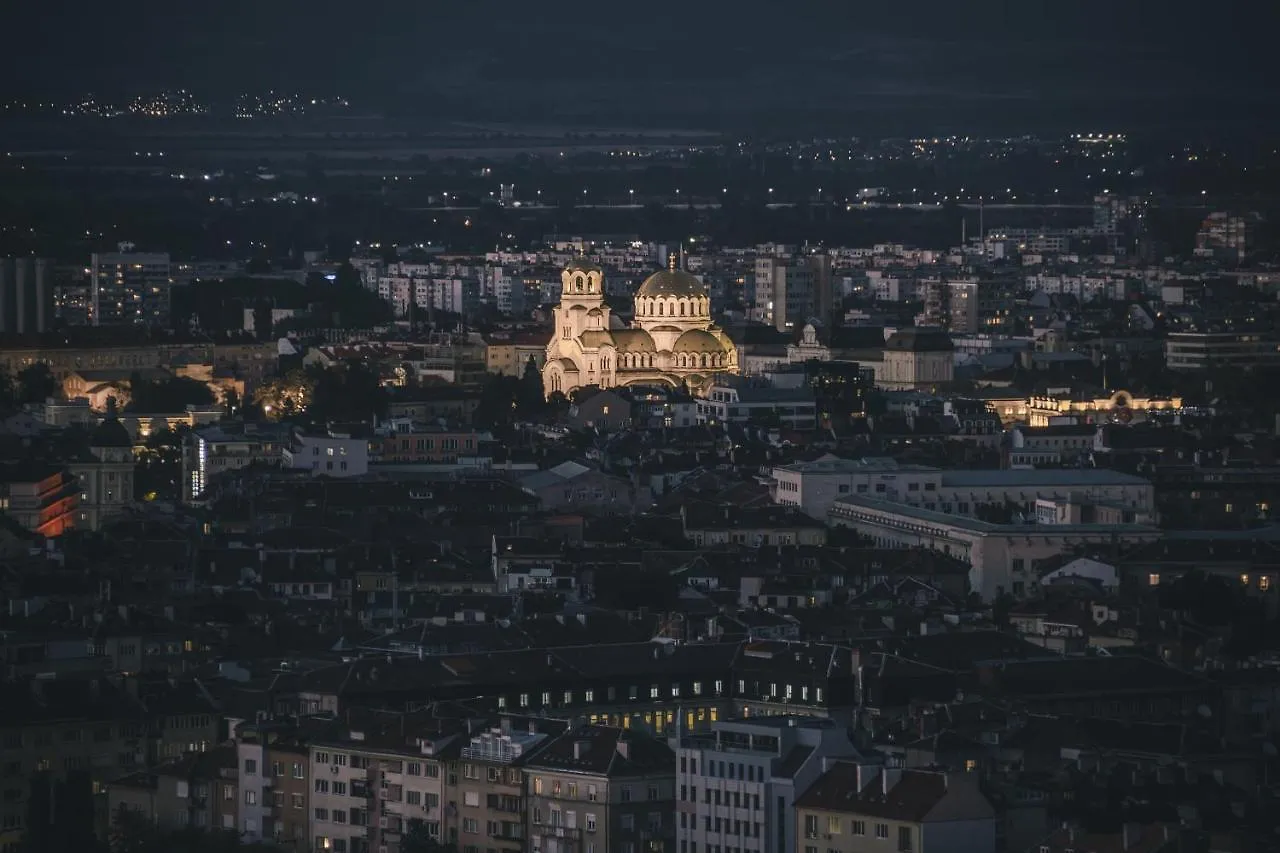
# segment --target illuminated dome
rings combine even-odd
[[[594,272],[598,273],[602,272],[601,266],[582,256],[577,256],[566,265],[565,270],[569,272]]]
[[[684,332],[677,340],[673,347],[673,352],[710,353],[723,353],[725,349],[724,345],[712,334],[703,330],[696,329]]]
[[[635,293],[637,298],[671,297],[698,298],[709,298],[706,286],[694,276],[681,270],[664,270],[655,273],[647,278]]]

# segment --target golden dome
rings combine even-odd
[[[640,286],[635,295],[639,298],[667,297],[708,298],[708,291],[705,285],[694,276],[681,270],[662,270],[648,277]]]
[[[676,341],[673,347],[673,352],[704,353],[722,353],[726,351],[720,340],[710,333],[703,330],[695,329],[684,332]]]

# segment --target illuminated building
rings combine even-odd
[[[706,389],[717,374],[738,373],[737,352],[729,337],[710,320],[710,296],[702,281],[676,267],[676,256],[672,256],[670,269],[650,275],[634,294],[635,319],[629,328],[614,317],[604,299],[604,284],[602,268],[581,259],[571,262],[562,273],[562,296],[554,311],[556,332],[547,346],[543,376],[545,394],[568,393],[585,386],[611,387],[634,384],[666,384],[676,388],[686,383],[695,393]]]

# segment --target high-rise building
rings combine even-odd
[[[27,334],[43,332],[49,329],[53,315],[53,298],[49,264],[45,259],[25,258],[0,258],[0,333]]]
[[[92,325],[154,325],[167,326],[169,322],[172,279],[170,256],[166,253],[136,253],[132,244],[121,243],[117,253],[94,253],[91,258],[90,270],[91,292],[89,319]]]
[[[816,318],[828,323],[834,307],[830,257],[824,253],[783,258],[771,256],[756,258],[754,317],[784,332],[803,326],[808,319]]]
[[[858,755],[844,728],[832,720],[793,716],[778,716],[712,723],[712,731],[684,735],[677,743],[677,835],[682,850],[744,849],[796,853],[795,801],[824,773],[831,759]]]

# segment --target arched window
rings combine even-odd
[[[708,355],[704,353],[701,358],[701,366],[704,368],[708,367]]]
[[[680,316],[685,316],[686,312],[686,307],[684,302],[679,303],[679,312]]]

